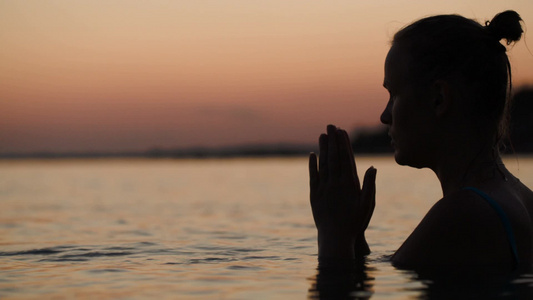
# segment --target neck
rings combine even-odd
[[[433,169],[439,179],[444,197],[467,186],[479,186],[490,180],[497,179],[507,179],[503,171],[504,167],[500,155],[491,147],[470,147],[466,146],[456,153],[448,152],[443,158]],[[464,149],[468,149],[466,152]]]

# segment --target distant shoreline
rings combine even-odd
[[[163,158],[224,158],[247,157],[285,157],[302,156],[318,150],[315,145],[253,145],[246,146],[219,148],[203,148],[173,149],[162,149],[156,148],[145,151],[102,152],[44,152],[22,153],[8,153],[0,154],[0,159],[4,160],[9,159],[72,159],[78,158],[82,159],[89,158],[152,158],[156,159]]]
[[[98,152],[76,153],[56,153],[50,152],[28,153],[14,153],[0,154],[0,161],[19,160],[51,160],[74,159],[223,159],[246,158],[276,158],[307,157],[310,152],[318,152],[315,146],[301,147],[269,148],[261,149],[253,147],[243,148],[206,149],[184,150],[153,150],[142,152]],[[393,156],[393,151],[355,151],[355,156]],[[508,158],[533,157],[533,152],[508,152],[502,154],[504,158]]]

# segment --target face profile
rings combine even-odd
[[[414,83],[409,81],[408,67],[407,65],[408,57],[401,47],[393,46],[390,50],[385,61],[385,67],[384,86],[389,93],[389,100],[380,118],[381,122],[389,127],[389,135],[391,139],[391,143],[394,150],[396,162],[401,165],[407,165],[418,168],[429,167],[429,161],[431,155],[435,150],[431,144],[435,134],[432,129],[436,117],[431,106],[431,99],[428,99],[426,91],[417,91]]]

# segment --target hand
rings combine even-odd
[[[352,149],[346,131],[339,129],[332,125],[328,125],[326,134],[321,135],[319,140],[320,156],[318,170],[317,165],[317,156],[312,152],[309,161],[310,185],[310,197],[313,216],[318,232],[319,258],[329,258],[350,259],[355,257],[355,253],[362,243],[367,247],[364,238],[364,232],[368,226],[375,206],[375,184],[376,170],[372,166],[366,171],[362,188],[361,190]]]

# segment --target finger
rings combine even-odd
[[[309,170],[310,186],[311,194],[313,195],[317,188],[319,180],[319,175],[317,167],[317,158],[315,153],[310,153],[309,158]]]
[[[337,128],[333,125],[327,125],[328,141],[328,154],[327,158],[328,164],[328,179],[340,177],[339,151],[337,141],[337,133],[336,135]]]
[[[327,180],[328,176],[328,163],[327,159],[328,153],[328,137],[326,134],[322,134],[319,139],[319,181],[324,182]]]
[[[364,177],[363,186],[361,194],[361,210],[365,215],[364,224],[364,229],[366,229],[369,223],[375,208],[375,199],[376,187],[375,182],[377,171],[374,167],[370,167],[366,172]]]
[[[350,176],[350,179],[356,183],[358,190],[360,189],[359,181],[356,168],[353,151],[351,145],[347,132],[344,130],[340,130],[340,135],[339,139],[342,139],[342,162],[341,167],[346,175]]]
[[[348,153],[348,147],[346,143],[346,141],[344,137],[343,130],[339,129],[335,132],[336,135],[337,143],[339,154],[339,168],[341,175],[341,176],[345,177],[346,176],[351,177],[351,172],[349,164],[348,156],[347,151]]]

